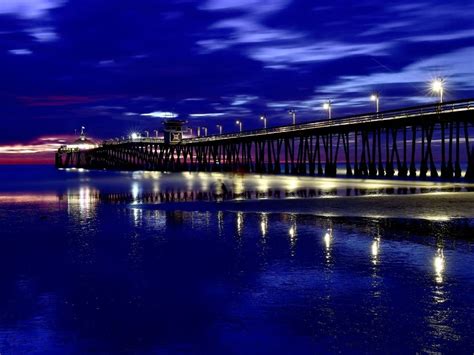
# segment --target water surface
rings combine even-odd
[[[73,353],[96,352],[150,353],[214,353],[419,352],[473,353],[474,348],[474,298],[473,209],[471,185],[457,184],[321,179],[251,175],[134,173],[73,171],[57,171],[49,167],[0,167],[0,350],[2,354],[39,352]]]

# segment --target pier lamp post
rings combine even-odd
[[[288,113],[292,118],[292,124],[295,125],[296,123],[296,111],[292,109],[288,111]]]
[[[144,133],[145,131],[146,138],[149,138],[149,131],[145,130]]]
[[[323,104],[323,109],[327,110],[328,112],[328,119],[331,120],[332,118],[332,107],[331,107],[332,105],[331,100],[329,100]]]
[[[215,126],[219,129],[219,134],[222,135],[222,131],[223,129],[222,125],[219,124]]]
[[[131,132],[130,138],[133,140],[135,140],[139,138],[140,137],[138,133],[134,132],[132,134]]]
[[[264,129],[268,128],[267,127],[267,119],[263,114],[261,117],[260,115],[260,120],[263,120],[264,125]]]
[[[197,137],[200,137],[201,133],[201,128],[199,125],[197,128]]]
[[[431,82],[431,88],[432,92],[437,93],[439,94],[440,102],[441,103],[443,103],[444,87],[444,80],[441,78],[437,78]]]
[[[375,93],[370,96],[371,101],[375,102],[376,108],[376,113],[379,113],[380,103],[380,95],[377,93]]]
[[[158,139],[159,130],[158,132],[158,130],[154,130],[156,140],[157,139]]]
[[[208,133],[207,127],[200,127],[202,128],[204,132],[204,136],[207,136],[207,131]]]
[[[239,131],[242,132],[242,123],[239,119],[238,121],[237,119],[236,124],[239,125]]]

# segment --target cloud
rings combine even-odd
[[[293,31],[283,29],[271,28],[263,24],[266,18],[286,8],[290,2],[289,0],[276,0],[264,2],[257,0],[208,0],[201,8],[208,11],[238,10],[238,13],[232,13],[231,17],[217,21],[209,27],[209,31],[218,33],[215,38],[209,38],[198,41],[198,44],[208,51],[215,51],[220,50],[241,44],[255,44],[276,41],[288,41],[303,37],[303,34]],[[222,31],[230,31],[230,35],[226,36],[222,36]]]
[[[15,49],[9,50],[9,54],[10,53],[14,55],[31,55],[32,53],[32,51],[28,49],[24,49],[24,48],[22,49]]]
[[[322,42],[310,44],[293,44],[270,46],[265,46],[255,49],[248,53],[253,59],[261,61],[269,65],[293,63],[316,62],[333,60],[355,56],[367,55],[376,56],[387,55],[389,44],[381,43],[350,44],[338,42],[328,42]]]
[[[201,9],[210,11],[237,10],[248,13],[251,13],[255,15],[260,15],[272,13],[284,9],[290,2],[290,0],[274,0],[270,1],[252,0],[207,0],[201,7]]]
[[[474,12],[474,2],[460,2],[456,1],[448,2],[415,1],[408,3],[399,3],[395,5],[389,5],[383,4],[384,8],[383,12],[379,13],[377,17],[378,21],[369,21],[370,29],[362,32],[359,36],[378,36],[383,35],[410,41],[414,42],[433,41],[443,41],[460,39],[472,37],[472,15]],[[443,14],[449,14],[449,16],[443,16]]]
[[[439,55],[424,59],[409,65],[399,71],[383,73],[376,73],[367,75],[355,76],[345,76],[340,78],[339,84],[326,86],[323,90],[344,91],[351,91],[358,90],[362,87],[390,84],[397,84],[420,83],[426,82],[435,73],[441,73],[442,76],[448,77],[450,81],[455,83],[466,89],[474,90],[474,73],[472,70],[472,58],[474,58],[474,47],[468,47],[453,52]]]
[[[198,114],[190,114],[189,116],[194,118],[203,117],[216,117],[223,116],[226,114],[224,113],[200,113]]]
[[[370,36],[379,35],[387,32],[391,32],[395,30],[404,30],[410,26],[412,26],[415,24],[411,21],[407,20],[402,20],[404,21],[395,21],[383,22],[375,25],[371,28],[369,30],[365,31],[360,34],[362,36]]]
[[[36,41],[41,42],[50,42],[54,41],[58,39],[58,35],[54,30],[52,27],[41,27],[37,28],[33,28],[28,30],[28,31],[32,37],[34,37]]]
[[[178,114],[173,112],[159,111],[153,111],[155,112],[143,113],[139,115],[141,116],[158,118],[174,118],[178,117]]]
[[[438,75],[444,77],[446,81],[445,99],[456,99],[449,94],[457,91],[461,96],[464,91],[470,96],[474,90],[474,73],[472,69],[472,58],[474,58],[474,47],[469,47],[434,56],[420,60],[393,72],[382,72],[365,75],[357,75],[341,76],[336,83],[318,87],[320,100],[324,95],[348,101],[342,97],[350,98],[352,93],[358,97],[352,98],[360,103],[367,99],[369,92],[375,88],[382,88],[387,91],[408,89],[414,91],[413,95],[398,98],[391,97],[392,101],[398,100],[400,106],[405,101],[416,103],[424,103],[433,99],[429,97],[429,81]]]
[[[374,56],[388,55],[388,50],[394,46],[393,42],[369,41],[348,41],[347,37],[351,35],[345,33],[343,38],[338,39],[338,34],[334,33],[331,40],[327,39],[315,38],[311,29],[301,30],[294,25],[289,28],[269,26],[267,19],[283,12],[289,5],[290,1],[275,1],[262,3],[256,0],[213,0],[207,2],[203,8],[212,11],[228,10],[229,17],[216,22],[209,27],[209,33],[216,32],[216,37],[199,40],[198,44],[208,52],[221,51],[233,47],[240,46],[242,52],[252,59],[264,63],[265,69],[286,70],[291,69],[291,64],[295,64],[330,61],[348,57],[369,55]],[[411,22],[403,21],[399,23],[386,24],[386,28],[407,26]],[[238,10],[237,15],[229,10]]]
[[[302,33],[287,30],[270,28],[265,26],[260,23],[254,17],[240,17],[219,21],[210,27],[211,30],[217,30],[228,29],[233,31],[233,34],[229,38],[209,40],[205,40],[198,42],[203,46],[210,50],[217,50],[240,44],[256,44],[277,41],[291,41],[303,37]]]
[[[231,100],[231,103],[229,103],[233,106],[239,106],[244,105],[248,103],[256,100],[260,97],[256,96],[248,95],[237,95],[234,97],[228,99]]]
[[[60,146],[65,144],[66,140],[70,140],[71,137],[67,136],[68,137],[41,137],[30,143],[26,144],[20,143],[14,144],[0,145],[0,154],[35,154],[49,152],[55,152]]]
[[[69,135],[56,135],[54,136],[48,136],[38,137],[29,141],[30,142],[14,143],[0,144],[0,164],[47,164],[49,165],[54,164],[54,154],[58,149],[61,146],[77,139],[77,136]]]
[[[12,14],[24,19],[35,19],[44,16],[48,11],[61,5],[62,5],[62,1],[58,0],[2,0],[0,3],[0,14]]]
[[[438,33],[434,34],[422,35],[412,36],[405,39],[412,42],[432,42],[449,41],[463,39],[474,39],[474,29],[470,29],[468,30],[456,31],[448,33]]]

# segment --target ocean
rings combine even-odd
[[[79,354],[88,353],[230,354],[347,353],[412,353],[416,352],[469,353],[474,352],[474,185],[463,183],[420,182],[205,173],[118,172],[74,170],[57,170],[51,166],[0,166],[0,354],[42,353]]]

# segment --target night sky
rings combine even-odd
[[[212,134],[217,124],[223,124],[225,132],[236,131],[235,119],[243,120],[244,129],[262,127],[259,115],[266,114],[269,126],[290,123],[288,108],[296,109],[298,121],[322,119],[327,114],[320,108],[326,99],[333,100],[333,117],[375,110],[368,97],[373,91],[380,92],[382,110],[437,101],[429,89],[429,81],[441,75],[446,81],[445,100],[474,97],[474,2],[470,0],[430,1],[384,1],[230,0],[187,1],[183,0],[0,0],[0,111],[2,126],[0,137],[0,163],[44,161],[62,141],[72,139],[75,129],[85,126],[88,134],[97,139],[119,137],[133,132],[161,128],[162,117],[170,113],[189,121],[190,126],[206,125]]]

